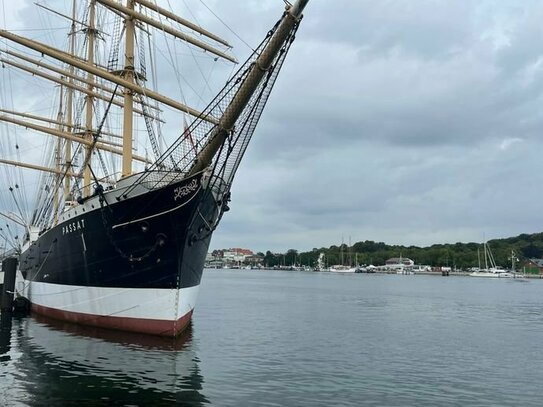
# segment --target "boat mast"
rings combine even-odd
[[[87,72],[87,90],[90,92],[85,96],[86,101],[85,132],[84,138],[90,143],[85,146],[85,157],[84,162],[88,163],[83,170],[83,197],[87,197],[90,196],[91,173],[90,170],[90,160],[92,152],[93,126],[93,110],[94,98],[92,94],[94,87],[94,74],[91,72]],[[88,28],[85,28],[87,40],[87,65],[94,65],[94,51],[96,35],[95,22],[96,4],[96,0],[90,0],[89,5],[89,17]]]
[[[54,168],[59,172],[54,176],[53,195],[53,206],[54,210],[53,215],[53,223],[55,226],[58,222],[59,206],[59,191],[61,184],[61,177],[59,173],[61,172],[61,148],[62,150],[61,138],[57,138],[55,145],[55,151],[54,156],[55,166]],[[62,84],[59,89],[59,109],[57,114],[58,128],[61,132],[63,130],[63,126],[62,122],[64,121],[63,116],[63,89]]]
[[[68,86],[67,93],[66,122],[68,131],[72,131],[73,127],[73,96],[74,74],[75,68],[70,64],[69,69],[70,76],[68,80],[71,86]],[[75,53],[76,29],[75,25],[76,11],[76,0],[73,0],[72,7],[72,22],[69,36],[70,38],[70,46],[69,53],[73,56]],[[71,172],[72,168],[72,143],[70,140],[66,140],[65,145],[65,172]],[[71,192],[71,177],[66,174],[64,181],[64,198],[65,202],[72,201]]]
[[[352,253],[351,240],[351,236],[349,236],[349,246],[348,251],[349,267],[352,267]]]
[[[193,175],[203,170],[210,165],[215,155],[223,144],[227,136],[233,129],[234,125],[249,102],[254,92],[258,87],[262,79],[268,72],[272,64],[292,30],[302,17],[302,12],[309,0],[297,0],[293,6],[287,3],[286,12],[269,42],[255,62],[229,105],[226,109],[219,122],[210,136],[208,142],[203,148],[198,155],[195,163],[189,171],[189,175]]]
[[[487,258],[488,260],[487,245],[486,241],[485,239],[484,246],[484,257],[485,267],[485,271],[488,271],[488,263]]]
[[[122,178],[132,174],[132,148],[133,144],[132,140],[133,134],[133,94],[132,90],[125,87],[123,92],[124,98],[123,131],[123,145],[122,168]],[[131,83],[134,83],[134,72],[135,68],[134,59],[134,48],[135,26],[135,21],[130,12],[125,15],[125,63],[124,68],[121,74],[122,78]],[[134,13],[135,0],[127,0],[127,8]]]
[[[343,249],[344,243],[344,239],[342,235],[342,241],[340,247],[340,263],[342,267],[344,264]]]

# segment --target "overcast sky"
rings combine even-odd
[[[373,240],[395,244],[418,245],[475,241],[541,231],[543,223],[541,204],[542,167],[543,3],[539,1],[345,1],[312,1],[307,7],[304,20],[284,70],[233,186],[231,209],[211,242],[214,248],[237,246],[284,251],[289,248],[306,250],[346,241]],[[268,20],[277,0],[252,9],[254,20]],[[259,24],[255,26],[243,35],[258,38]]]
[[[211,242],[211,248],[247,247],[255,251],[285,251],[290,248],[303,250],[351,241],[372,240],[393,244],[420,245],[475,241],[541,231],[543,225],[541,156],[543,121],[543,3],[539,0],[508,1],[392,0],[310,0],[299,33],[235,180],[232,191],[231,210],[224,217]],[[282,12],[283,0],[209,1],[204,2],[245,41],[257,45]],[[242,61],[250,50],[195,0],[201,24],[221,33],[235,45],[234,54]],[[22,16],[5,0],[1,3],[15,25]]]

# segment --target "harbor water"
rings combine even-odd
[[[541,380],[543,329],[543,280],[481,279],[462,277],[344,274],[281,271],[205,270],[191,329],[176,340],[139,336],[73,326],[33,317],[7,319],[3,314],[0,338],[0,406],[403,406],[541,406],[543,399]]]

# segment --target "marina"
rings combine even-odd
[[[542,49],[529,40],[541,37],[542,3],[509,1],[461,2],[340,2],[300,0],[239,1],[95,0],[3,1],[0,13],[0,407],[202,407],[206,406],[309,407],[540,407],[543,399],[541,381],[543,325],[543,220],[539,195],[543,118],[540,111],[543,82]]]

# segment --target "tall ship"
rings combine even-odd
[[[37,5],[71,26],[64,49],[45,42],[52,37],[41,33],[30,40],[15,30],[0,29],[0,61],[3,67],[0,121],[1,221],[0,240],[15,250],[19,258],[17,294],[28,298],[34,312],[57,319],[88,325],[166,336],[176,336],[188,325],[194,309],[210,240],[229,204],[231,184],[294,39],[308,0],[287,3],[283,13],[245,63],[238,65],[225,40],[152,0],[89,0],[79,3],[74,0],[70,11],[63,11]],[[159,88],[159,79],[167,80],[166,91],[185,83],[198,99],[202,94],[182,72],[196,73],[207,79],[208,72],[198,62],[204,58],[215,64],[232,64],[230,79],[200,110],[185,103],[186,93],[171,96]],[[32,210],[21,183],[30,183],[36,193],[36,203]],[[22,148],[22,144],[45,136],[48,141],[37,148]],[[54,86],[54,96],[40,99],[44,85]],[[8,92],[24,76],[24,90]],[[54,104],[56,114],[49,116],[39,114]],[[190,58],[196,63],[196,68],[184,68]],[[176,47],[180,43],[189,44],[181,51]],[[32,113],[28,113],[30,100],[34,102]],[[206,79],[204,89],[211,87]],[[174,59],[180,54],[182,63]],[[164,68],[173,68],[167,75]]]

